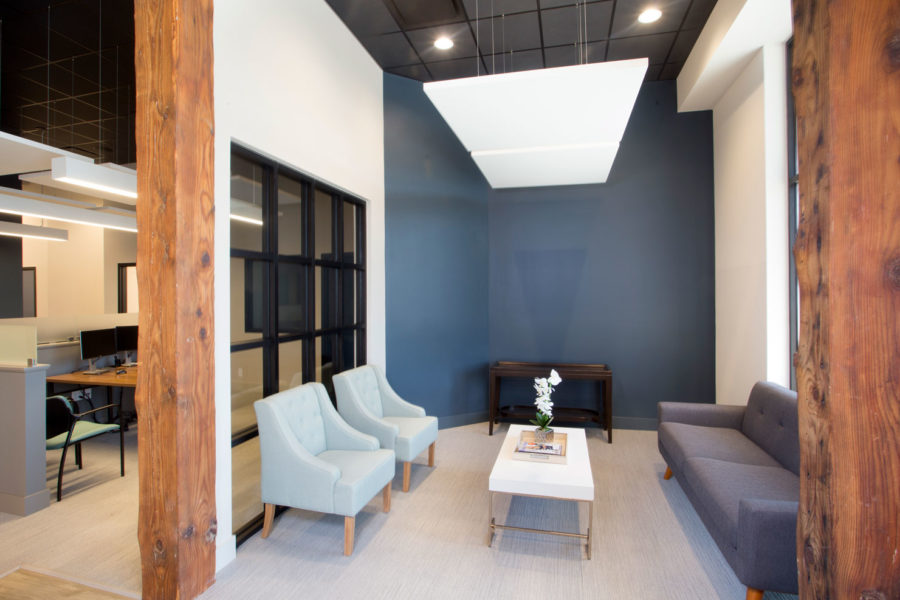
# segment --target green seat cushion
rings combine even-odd
[[[116,431],[120,428],[118,424],[95,423],[93,422],[80,421],[75,424],[70,444],[73,444],[96,436],[107,432]],[[47,439],[46,448],[50,450],[63,448],[67,436],[67,432]]]

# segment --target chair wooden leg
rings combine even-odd
[[[391,482],[388,482],[386,486],[383,489],[383,512],[387,514],[390,510],[391,502]]]
[[[353,550],[355,530],[355,517],[349,517],[345,516],[344,533],[344,555],[349,556],[352,554]]]
[[[79,469],[83,469],[82,452],[82,447],[81,443],[75,443],[75,449],[76,463]]]
[[[403,492],[408,492],[409,490],[410,483],[411,463],[409,462],[403,462]]]
[[[262,532],[261,536],[263,539],[267,538],[270,534],[272,528],[274,517],[274,513],[275,505],[270,503],[264,503],[264,520]]]
[[[763,600],[764,590],[760,590],[752,587],[747,587],[746,600]]]
[[[434,463],[435,447],[436,442],[434,442],[429,446],[428,453],[428,467],[434,467]]]
[[[664,480],[668,480],[672,477],[673,473],[670,467],[667,466],[664,476]]]

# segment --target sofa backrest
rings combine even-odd
[[[347,381],[352,392],[356,395],[356,399],[373,415],[378,418],[382,418],[384,415],[380,389],[374,368],[368,365],[363,365],[353,369],[345,371],[334,377],[339,377]]]
[[[277,393],[263,400],[274,407],[276,415],[285,421],[297,440],[314,456],[326,450],[326,441],[325,428],[319,401],[314,384],[306,384]]]
[[[783,466],[799,476],[799,450],[797,393],[791,390],[770,382],[758,382],[752,387],[742,424],[742,431],[747,437],[776,459]]]

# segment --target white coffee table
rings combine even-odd
[[[512,456],[521,431],[534,428],[530,425],[511,425],[489,477],[489,519],[488,546],[491,546],[496,529],[506,529],[538,533],[543,533],[585,539],[587,558],[591,558],[593,501],[594,497],[594,486],[584,429],[553,427],[556,432],[568,434],[566,464],[559,464],[514,460]],[[518,527],[496,523],[493,512],[494,493],[557,499],[588,503],[588,516],[587,533],[556,531]]]

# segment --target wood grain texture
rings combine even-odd
[[[139,429],[140,509],[138,535],[141,549],[143,597],[148,598],[193,598],[209,586],[214,578],[216,536],[213,313],[214,159],[212,0],[136,0],[135,5],[136,114],[136,140],[138,163],[138,248],[137,265],[141,311],[139,349],[141,359],[136,396]]]
[[[900,320],[900,107],[900,4],[895,0],[794,0],[794,53],[792,76],[798,122],[800,214],[795,254],[800,285],[800,326],[797,368],[801,457],[798,542],[800,598],[900,598],[900,416]]]
[[[0,578],[0,597],[9,600],[44,600],[51,598],[74,600],[131,600],[126,596],[77,582],[24,569],[19,569]]]

